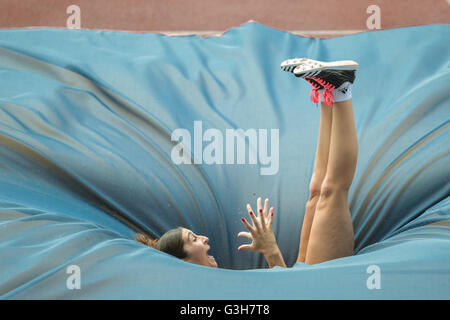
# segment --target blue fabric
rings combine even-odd
[[[251,22],[216,37],[181,36],[173,37],[158,34],[45,28],[0,30],[0,297],[4,299],[260,299],[392,299],[450,299],[450,129],[449,25],[428,25],[369,32],[328,39],[305,38]],[[280,63],[290,57],[307,57],[318,60],[356,60],[359,64],[352,93],[359,147],[358,162],[349,198],[355,233],[355,255],[314,265],[295,264],[317,141],[320,111],[311,101],[309,83],[280,70]],[[274,160],[271,174],[267,174],[268,163],[246,161],[242,164],[175,164],[171,155],[177,142],[170,139],[176,129],[187,129],[194,140],[194,121],[201,121],[202,130],[215,129],[225,137],[226,129],[265,129],[274,155],[276,139],[270,139],[270,130],[279,129],[278,168]],[[274,231],[288,267],[267,269],[263,255],[247,251],[237,252],[238,246],[249,241],[235,236],[245,230],[240,217],[247,217],[246,202],[254,206],[258,197],[268,198],[275,209]],[[134,241],[133,235],[141,230],[159,238],[168,229],[181,225],[208,237],[220,269],[192,265]],[[81,289],[69,290],[66,285],[71,264],[81,269]],[[378,289],[369,289],[373,266],[378,267]],[[203,154],[190,145],[197,162]]]

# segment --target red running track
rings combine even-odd
[[[371,5],[377,5],[380,10],[381,29],[428,24],[448,24],[450,20],[450,0],[299,0],[98,0],[0,0],[0,28],[29,27],[67,27],[66,21],[69,15],[65,9],[74,3],[80,7],[81,28],[94,29],[161,32],[213,34],[222,32],[251,20],[282,30],[314,36],[323,37],[368,31],[367,20],[374,12],[367,13],[367,8]]]

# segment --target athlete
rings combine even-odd
[[[348,201],[349,189],[352,183],[357,164],[358,144],[352,104],[352,89],[358,64],[351,60],[328,62],[318,61],[306,58],[294,58],[281,62],[281,69],[307,81],[312,85],[311,96],[313,102],[321,104],[319,133],[313,172],[309,187],[309,198],[306,205],[300,240],[297,262],[315,264],[339,258],[353,255],[354,245],[354,234]],[[238,251],[249,250],[263,254],[270,268],[276,266],[287,267],[280,251],[272,228],[274,208],[269,206],[269,200],[265,199],[263,206],[262,199],[258,197],[255,212],[248,203],[247,208],[252,224],[242,217],[242,221],[247,231],[238,233],[238,237],[247,237],[252,243],[239,246]],[[167,232],[158,240],[149,238],[141,233],[134,238],[138,241],[191,263],[212,267],[218,267],[214,257],[207,254],[210,248],[209,239],[205,236],[197,235],[189,229],[178,227]]]

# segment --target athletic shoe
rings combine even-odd
[[[326,104],[330,106],[333,102],[333,97],[331,91],[341,86],[345,82],[353,83],[355,79],[355,74],[358,64],[354,61],[348,60],[329,62],[325,62],[304,58],[296,58],[284,61],[281,65],[282,70],[293,72],[296,77],[301,77],[308,81],[313,87],[311,93],[312,101],[315,103],[319,102],[319,90],[323,90],[323,97]]]

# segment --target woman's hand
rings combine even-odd
[[[253,241],[249,244],[241,245],[238,249],[238,251],[245,250],[249,250],[261,253],[265,255],[270,255],[278,250],[279,250],[272,227],[273,221],[273,206],[268,211],[269,201],[267,198],[264,204],[264,208],[261,208],[261,196],[257,200],[257,216],[252,210],[250,204],[247,204],[247,209],[253,223],[253,226],[248,223],[244,217],[242,220],[249,232],[239,232],[238,237],[243,236]]]

